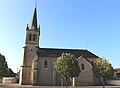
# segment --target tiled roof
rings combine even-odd
[[[76,57],[77,58],[82,55],[84,56],[82,57],[89,58],[98,58],[98,56],[89,51],[85,49],[86,50],[82,49],[62,49],[48,48],[39,48],[40,56],[43,57],[49,56],[58,57],[64,52],[65,53],[70,53],[75,55]]]
[[[120,72],[120,68],[116,68],[114,69],[116,72]]]

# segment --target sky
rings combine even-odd
[[[37,0],[37,8],[38,26],[40,23],[41,29],[40,38],[40,42],[39,46],[42,48],[57,48],[76,49],[86,49],[90,51],[100,57],[105,58],[111,63],[114,68],[120,68],[120,15],[120,0]],[[5,56],[9,67],[10,68],[15,72],[20,68],[20,66],[22,59],[22,49],[25,45],[26,32],[25,30],[28,23],[30,26],[30,21],[31,21],[35,5],[35,0],[0,0],[0,53]]]

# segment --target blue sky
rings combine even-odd
[[[37,2],[37,6],[38,22],[41,26],[40,45],[40,47],[61,48],[83,49],[87,49],[99,56],[104,58],[109,59],[110,63],[112,63],[113,67],[116,68],[120,67],[119,60],[120,62],[120,52],[119,54],[120,46],[120,0],[38,0]],[[1,0],[0,3],[0,50],[1,54],[5,55],[6,58],[8,63],[8,66],[13,69],[14,73],[18,70],[16,69],[20,67],[22,56],[22,49],[25,45],[25,29],[27,24],[30,24],[32,17],[35,4],[34,5],[35,0]]]

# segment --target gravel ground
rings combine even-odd
[[[1,82],[0,87],[1,88],[65,88],[65,86],[36,86],[26,85],[12,84],[2,84]],[[69,86],[69,88],[102,88],[102,86],[77,86],[75,87]],[[106,86],[106,88],[120,88],[120,86]]]

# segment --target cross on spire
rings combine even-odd
[[[35,0],[35,8],[37,8],[37,0]]]

